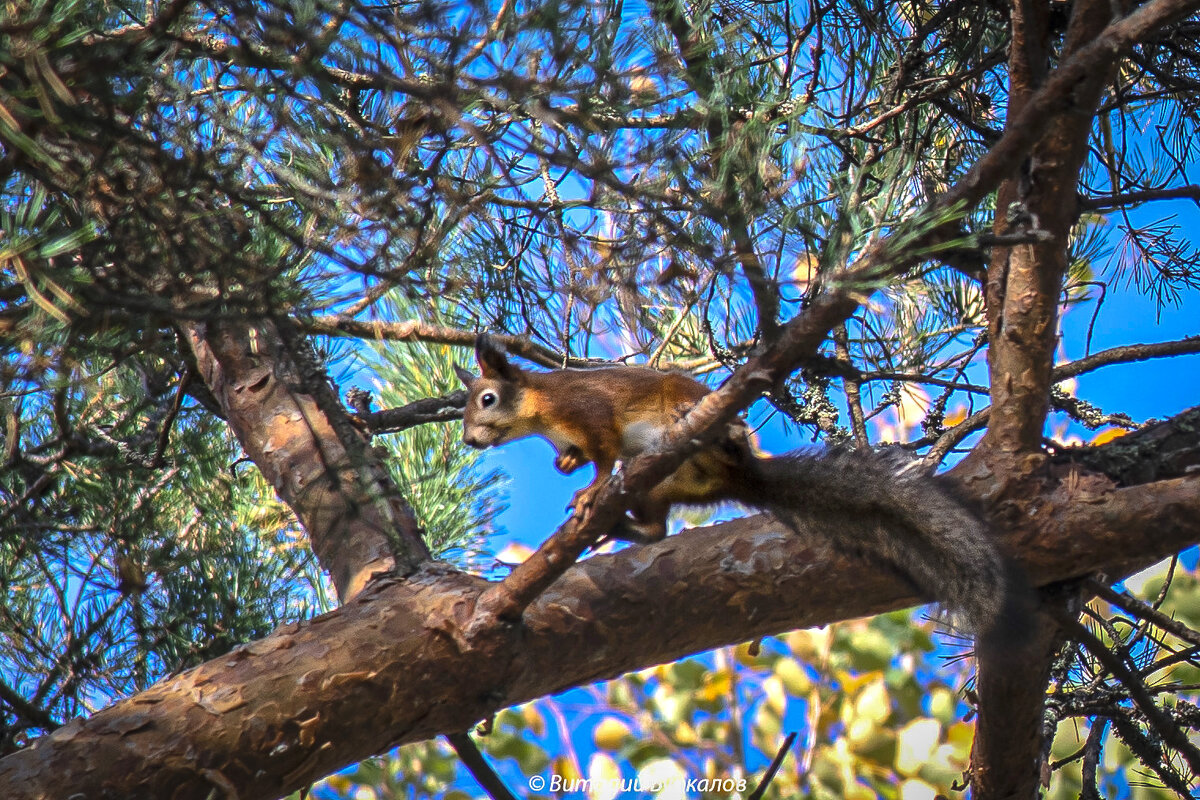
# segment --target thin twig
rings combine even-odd
[[[1074,617],[1065,612],[1051,609],[1059,623],[1117,678],[1138,709],[1163,743],[1176,751],[1184,758],[1193,774],[1200,774],[1200,751],[1157,704],[1143,681],[1127,665],[1124,660],[1116,655],[1097,637]]]
[[[462,762],[479,784],[493,800],[517,800],[516,796],[512,793],[486,760],[477,746],[468,733],[458,733],[446,734],[446,738]]]
[[[451,421],[462,418],[467,395],[463,389],[441,397],[427,398],[398,407],[375,412],[359,413],[357,417],[364,423],[368,431],[373,434],[396,433],[422,424]]]
[[[1094,719],[1083,749],[1083,760],[1081,768],[1081,784],[1080,800],[1101,800],[1101,796],[1098,790],[1097,779],[1097,768],[1105,736],[1108,726],[1108,720],[1102,717]]]
[[[763,776],[757,787],[748,795],[747,800],[761,800],[766,790],[778,771],[797,736],[797,732],[791,732],[787,736]]]
[[[1085,584],[1086,588],[1111,603],[1123,609],[1132,615],[1148,621],[1165,631],[1195,646],[1200,647],[1200,634],[1176,620],[1169,617],[1126,592],[1118,592],[1105,584],[1094,579],[1088,579]]]

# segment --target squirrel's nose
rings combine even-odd
[[[478,439],[471,433],[465,430],[464,431],[462,438],[465,444],[473,448],[482,449],[482,446]]]

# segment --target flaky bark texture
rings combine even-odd
[[[768,518],[757,517],[684,533],[660,543],[593,558],[574,567],[528,608],[521,625],[496,627],[469,641],[464,634],[486,582],[444,568],[428,567],[406,580],[379,578],[347,605],[307,623],[291,626],[46,736],[27,749],[0,761],[0,781],[11,798],[201,798],[235,789],[240,799],[276,797],[388,746],[464,729],[499,708],[727,643],[910,605],[915,599],[906,583],[889,572],[828,550],[822,543],[833,531],[812,529],[793,536]],[[1039,582],[1126,570],[1176,551],[1200,539],[1200,476],[1128,488],[1056,493],[1014,536],[1023,562]]]
[[[341,597],[348,598],[361,589],[373,573],[398,567],[403,573],[412,570],[429,557],[416,522],[406,502],[374,464],[363,455],[366,439],[349,425],[339,406],[332,414],[321,403],[337,402],[323,376],[308,367],[287,347],[277,323],[261,319],[256,323],[233,321],[182,324],[198,370],[246,452],[282,498],[296,512],[323,567],[329,572]],[[394,565],[393,553],[400,553],[400,565]]]
[[[1077,77],[1070,98],[1053,110],[1052,119],[1020,165],[1013,164],[997,192],[996,234],[1025,230],[1042,232],[1039,240],[1022,245],[993,248],[986,284],[989,343],[988,354],[992,407],[987,433],[970,461],[985,462],[1001,493],[1013,498],[1038,487],[1042,437],[1048,412],[1061,289],[1068,265],[1068,238],[1077,218],[1076,189],[1087,149],[1095,110],[1115,62],[1108,62]],[[1043,617],[1036,624],[1019,659],[980,652],[977,688],[980,710],[972,754],[971,785],[976,800],[1036,797],[1042,780],[1044,687],[1061,638],[1053,622]],[[1050,67],[1050,7],[1047,3],[1016,0],[1010,5],[1012,40],[1009,51],[1009,105],[1005,131],[1010,133],[1048,78]],[[1073,5],[1062,56],[1067,63],[1084,47],[1100,40],[1115,8],[1108,0],[1080,0]]]
[[[1027,227],[1049,233],[1045,240],[1008,248],[994,247],[988,274],[989,361],[993,407],[985,448],[1007,452],[1036,452],[1040,447],[1048,406],[1059,297],[1068,259],[1067,239],[1077,217],[1076,190],[1097,103],[1113,67],[1111,63],[1084,76],[1074,85],[1071,98],[1057,109],[1053,121],[1032,148],[1026,161],[998,188],[996,231],[998,235]],[[1010,95],[1009,124],[1020,124],[1020,114],[1044,80],[1049,66],[1045,43],[1049,36],[1047,3],[1020,1],[1012,5],[1013,42],[1010,51]],[[1074,4],[1064,55],[1067,59],[1082,47],[1096,39],[1108,23],[1112,5],[1106,0],[1088,0]]]

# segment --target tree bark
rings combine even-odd
[[[352,427],[323,375],[306,374],[306,367],[286,345],[277,321],[236,319],[210,322],[179,323],[193,354],[198,371],[222,409],[226,419],[244,449],[285,502],[297,513],[321,564],[331,576],[341,598],[351,597],[365,585],[373,573],[398,568],[402,573],[411,572],[430,557],[411,509],[366,452],[366,438]]]
[[[0,782],[10,798],[205,798],[213,790],[244,799],[277,797],[387,747],[465,729],[496,709],[733,642],[911,605],[915,600],[908,585],[890,572],[841,554],[823,543],[837,531],[813,527],[794,536],[764,516],[706,528],[577,564],[529,607],[519,624],[492,627],[471,640],[465,634],[487,582],[432,563],[405,580],[379,577],[345,606],[306,623],[285,626],[268,637],[159,684],[83,720],[77,720],[0,762]],[[1200,475],[1120,489],[1086,481],[1039,499],[1038,512],[1010,531],[1008,538],[1035,581],[1043,583],[1103,572],[1122,575],[1200,540]]]
[[[1115,57],[1075,81],[1070,96],[1063,99],[1022,164],[1010,163],[1010,176],[997,188],[996,234],[1027,230],[1044,231],[1046,238],[1018,246],[993,248],[986,281],[991,407],[988,430],[969,461],[985,464],[1008,498],[1026,494],[1040,483],[1042,441],[1048,413],[1060,297],[1068,265],[1068,239],[1078,215],[1076,193],[1097,103],[1117,61]],[[977,684],[979,715],[971,760],[971,786],[976,800],[1035,798],[1042,781],[1044,689],[1061,636],[1053,622],[1039,615],[1018,658],[1009,653],[984,651],[979,661]],[[1012,37],[1009,61],[1009,106],[1005,133],[1012,131],[1049,76],[1051,37],[1049,4],[1030,0],[1014,0],[1010,5]],[[1073,6],[1061,58],[1068,63],[1083,48],[1101,38],[1112,14],[1110,0],[1079,0]],[[1012,508],[1020,509],[1026,504],[1013,501]]]
[[[995,228],[997,235],[1028,227],[1049,233],[1047,240],[993,249],[987,283],[989,340],[988,357],[993,408],[983,449],[1024,454],[1040,450],[1048,408],[1054,350],[1058,334],[1058,307],[1068,259],[1068,237],[1078,216],[1076,191],[1097,104],[1116,62],[1114,58],[1077,81],[1022,164],[1011,164],[1012,173],[998,188]],[[1018,124],[1025,107],[1044,82],[1048,68],[1048,5],[1019,0],[1012,4],[1013,41],[1011,46],[1009,125]],[[1103,33],[1111,13],[1109,0],[1088,0],[1074,4],[1062,58],[1065,62]]]

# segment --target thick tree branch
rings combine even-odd
[[[907,583],[890,571],[838,553],[823,543],[837,531],[811,526],[794,535],[764,516],[686,532],[657,544],[595,557],[573,567],[526,610],[521,625],[495,629],[485,648],[462,636],[475,604],[488,589],[488,583],[432,564],[407,580],[379,579],[347,605],[304,624],[286,626],[267,638],[159,684],[92,716],[72,723],[0,762],[0,784],[10,788],[11,799],[98,795],[103,789],[122,797],[203,798],[216,786],[234,785],[243,799],[278,796],[389,746],[465,729],[495,709],[728,643],[911,605],[915,600]],[[1056,581],[1102,572],[1121,575],[1200,540],[1200,475],[1132,488],[1060,491],[1047,498],[1045,508],[1006,537],[1037,583]],[[93,768],[97,762],[119,766],[100,777]],[[462,686],[478,687],[464,698]]]
[[[245,450],[279,494],[297,514],[323,567],[328,570],[341,597],[350,597],[364,585],[373,572],[394,568],[410,573],[429,557],[411,510],[366,453],[365,442],[345,417],[331,420],[328,397],[323,404],[305,385],[302,366],[288,353],[274,323],[262,319],[254,323],[233,320],[219,323],[182,323],[181,328],[194,355],[198,373],[219,403],[229,424]],[[347,446],[358,447],[359,453],[348,452]],[[309,384],[324,376],[310,376]]]
[[[973,207],[1010,174],[1063,109],[1083,105],[1087,97],[1077,97],[1076,88],[1084,86],[1099,73],[1106,73],[1123,54],[1127,54],[1135,44],[1148,38],[1155,32],[1194,13],[1200,6],[1200,0],[1151,0],[1124,17],[1111,23],[1098,35],[1068,56],[1047,78],[1044,83],[1019,109],[1010,103],[1012,111],[1011,124],[1007,124],[1002,138],[972,166],[965,177],[941,197],[940,202],[946,208],[961,202]]]
[[[1135,431],[1102,446],[1070,449],[1056,455],[1054,461],[1078,464],[1109,477],[1120,485],[1129,486],[1191,474],[1200,469],[1200,405],[1179,414],[1170,420]]]
[[[1013,34],[1010,52],[1009,114],[1001,141],[973,166],[967,180],[994,172],[1004,176],[997,195],[996,234],[1027,230],[1047,231],[1048,238],[1027,244],[992,248],[985,291],[989,334],[988,365],[992,398],[987,432],[969,460],[968,472],[980,463],[1011,492],[1033,489],[1045,422],[1050,403],[1059,296],[1067,268],[1067,240],[1076,218],[1077,187],[1100,94],[1121,54],[1148,32],[1195,10],[1197,3],[1163,0],[1147,3],[1127,17],[1107,24],[1115,7],[1106,0],[1082,0],[1073,4],[1059,69],[1047,75],[1048,6],[1017,0],[1010,4]],[[982,658],[979,671],[980,718],[972,758],[971,786],[977,800],[1036,796],[1041,779],[1043,690],[1058,633],[1048,620],[1031,633],[1032,655],[1017,669]],[[1019,153],[1003,154],[1023,143]]]
[[[1044,696],[1053,658],[1062,642],[1062,635],[1056,624],[1042,613],[1034,616],[1021,648],[1022,659],[1018,664],[1009,659],[980,658],[977,665],[975,691],[978,696],[976,730],[971,752],[970,779],[973,798],[1037,798],[1037,792],[1028,790],[1042,782],[1041,764]],[[1062,602],[1053,597],[1048,603]]]
[[[1028,453],[1040,450],[1049,401],[1060,292],[1067,265],[1067,239],[1076,217],[1073,207],[1094,113],[1115,61],[1115,52],[1109,51],[1107,60],[1071,83],[1070,96],[1050,111],[1045,132],[1033,141],[1026,162],[1011,161],[997,197],[996,235],[1027,228],[1048,231],[1048,240],[992,249],[986,290],[989,338],[988,361],[993,405],[988,430],[981,445],[986,449],[1007,453]],[[1036,104],[1049,55],[1041,50],[1047,37],[1046,5],[1016,1],[1013,6],[1013,43],[1010,59],[1011,86],[1010,114],[1005,133],[1021,134],[1027,107]],[[1062,71],[1069,69],[1082,46],[1103,37],[1112,8],[1106,0],[1088,0],[1073,7]],[[1054,84],[1058,72],[1044,83]]]

